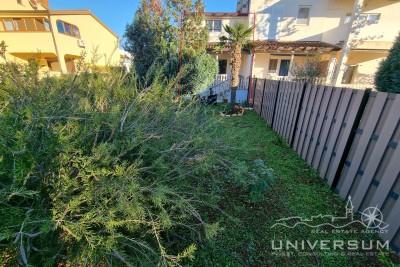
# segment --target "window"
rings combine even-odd
[[[381,14],[377,13],[363,13],[361,14],[360,15],[360,19],[362,22],[366,22],[368,24],[375,24],[379,23],[380,18]]]
[[[79,27],[73,26],[72,30],[75,37],[76,36],[78,38],[80,38],[80,32],[78,28]]]
[[[352,14],[350,13],[346,13],[345,20],[344,18],[344,23],[347,24],[351,22],[352,18]]]
[[[271,58],[269,61],[268,69],[268,73],[275,75],[282,76],[288,76],[290,71],[291,60],[290,59],[282,58]]]
[[[40,19],[35,19],[35,23],[38,30],[39,31],[44,31],[46,30],[44,24],[44,20]]]
[[[4,19],[3,21],[5,28],[6,31],[14,31],[14,25],[12,19]]]
[[[214,20],[214,31],[220,32],[222,28],[222,24],[221,20]]]
[[[222,21],[220,20],[207,20],[207,26],[209,31],[212,32],[221,32],[222,26]]]
[[[33,18],[26,18],[25,20],[26,30],[29,31],[34,31],[36,30],[35,23]]]
[[[207,20],[207,27],[209,31],[212,31],[213,29],[213,21],[211,20]]]
[[[310,8],[308,5],[307,7],[303,6],[304,7],[299,7],[298,12],[297,19],[296,23],[302,25],[307,25],[309,24],[310,16]]]
[[[63,33],[65,32],[64,28],[64,24],[63,22],[58,20],[56,24],[57,24],[57,29],[59,33]]]
[[[50,31],[51,28],[49,20],[45,19],[44,22],[45,29],[46,31]]]
[[[25,23],[23,19],[19,18],[15,18],[13,19],[14,23],[15,29],[17,31],[26,31]]]
[[[76,26],[63,21],[58,20],[56,24],[57,24],[57,29],[59,33],[62,33],[73,37],[80,38],[80,33],[78,27]]]
[[[281,59],[280,62],[279,72],[279,76],[283,76],[285,77],[289,75],[290,65],[291,61],[286,59]]]
[[[64,23],[64,27],[65,31],[64,33],[71,35],[72,35],[71,32],[72,32],[71,29],[71,25],[66,23]]]
[[[19,32],[24,31],[22,32],[30,31],[28,32],[41,31],[50,31],[50,26],[49,21],[45,18],[0,18],[0,25],[3,27],[0,27],[0,31],[15,32]],[[48,27],[43,26],[47,23]]]
[[[269,63],[268,72],[269,73],[276,73],[278,64],[278,59],[270,59]]]

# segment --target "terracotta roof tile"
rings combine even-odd
[[[205,16],[208,17],[241,17],[248,16],[248,14],[247,13],[231,12],[205,12]]]
[[[315,51],[323,51],[327,52],[334,51],[338,51],[342,48],[339,46],[323,42],[317,41],[292,41],[288,42],[269,40],[258,40],[253,42],[252,41],[252,46],[257,52],[264,51],[296,51],[300,52]],[[209,43],[208,48],[212,49],[219,43]]]

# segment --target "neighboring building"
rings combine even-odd
[[[130,72],[132,68],[133,61],[133,57],[134,58],[132,54],[124,50],[120,50],[121,58],[121,65],[126,72]]]
[[[7,52],[6,57],[8,61],[22,62],[23,63],[33,59],[39,62],[41,72],[48,72],[52,74],[69,73],[75,72],[78,63],[85,53],[84,59],[86,63],[93,63],[99,68],[107,66],[120,66],[121,60],[121,56],[119,48],[119,37],[114,33],[92,13],[87,10],[49,10],[48,0],[0,0],[0,43],[3,39],[7,46]]]
[[[297,65],[301,65],[309,56],[318,56],[325,73],[326,82],[337,85],[353,84],[369,86],[373,86],[373,78],[381,60],[386,57],[400,29],[400,0],[238,0],[237,12],[229,13],[206,13],[207,23],[210,33],[210,53],[213,46],[224,33],[222,25],[243,22],[250,26],[255,26],[253,37],[254,50],[250,54],[244,53],[241,71],[241,75],[245,78],[249,76],[263,78],[270,77],[275,78],[291,76],[291,70]],[[230,58],[228,50],[216,55],[219,61],[220,74],[229,73],[229,64]]]

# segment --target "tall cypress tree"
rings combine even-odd
[[[176,27],[174,27],[175,38],[183,43],[184,54],[189,54],[191,55],[199,53],[205,52],[206,47],[208,42],[208,32],[203,22],[205,21],[204,8],[204,4],[202,0],[167,0],[169,11]]]
[[[375,78],[375,84],[378,91],[393,93],[400,93],[400,35],[399,35],[394,45],[390,51],[389,56],[382,62],[378,71]]]
[[[146,76],[148,70],[158,59],[166,49],[168,43],[169,23],[168,18],[166,17],[159,0],[142,0],[140,8],[136,12],[134,20],[131,25],[127,25],[125,36],[126,40],[124,48],[134,56],[134,64],[138,75],[141,79]]]

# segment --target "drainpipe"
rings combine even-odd
[[[254,101],[254,94],[253,96],[254,90],[250,92],[250,88],[253,88],[253,84],[254,82],[252,78],[253,77],[253,73],[255,60],[255,50],[253,47],[252,50],[251,62],[250,73],[250,79],[248,91],[248,100],[253,99],[253,103]],[[249,0],[249,10],[248,15],[253,14],[253,45],[255,41],[256,22],[256,12],[250,12],[251,10],[251,0]]]
[[[255,41],[256,21],[256,12],[250,12],[251,10],[251,0],[248,0],[248,15],[253,14],[253,45]],[[253,72],[255,57],[255,50],[256,49],[252,48],[252,56],[251,63],[250,74],[250,78],[254,77],[253,76]],[[252,84],[252,79],[251,82]]]
[[[253,87],[253,81],[252,76],[253,78],[253,73],[255,58],[255,50],[253,47],[252,50],[251,62],[250,73],[250,80],[248,88],[248,100],[253,99],[253,103],[254,101],[254,94],[253,96],[254,89],[252,93],[249,89]],[[251,0],[249,0],[248,5],[248,15],[253,15],[253,45],[255,41],[256,22],[256,12],[250,12],[251,10]]]
[[[253,72],[255,57],[255,50],[256,49],[252,48],[252,60],[251,64],[250,77],[253,77]],[[256,13],[254,12],[250,14],[253,14],[254,18],[253,19],[253,28],[254,26],[253,33],[253,45],[255,41],[255,32],[256,28],[255,30],[256,22]]]

